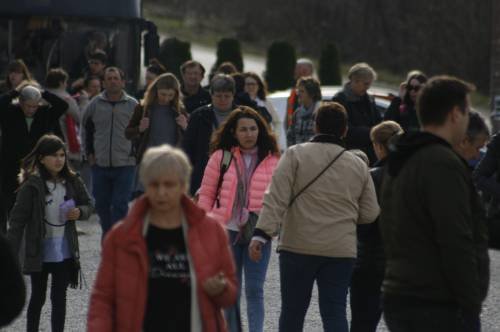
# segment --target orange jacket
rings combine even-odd
[[[88,331],[98,331],[141,332],[147,300],[149,262],[146,243],[143,236],[143,228],[144,218],[149,208],[149,203],[143,195],[138,199],[125,219],[114,227],[107,235],[103,245],[102,258],[95,284],[92,291],[88,316]],[[226,232],[219,223],[206,216],[204,211],[196,206],[186,195],[181,201],[187,222],[187,246],[196,278],[197,297],[203,332],[227,331],[221,308],[233,305],[236,301],[237,293],[237,283],[234,264]],[[211,297],[204,291],[203,284],[207,278],[217,275],[221,271],[226,275],[227,285],[223,293],[216,297]]]

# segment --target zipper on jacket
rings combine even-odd
[[[110,105],[112,106],[111,115],[111,120],[110,133],[110,137],[109,156],[109,167],[112,167],[112,147],[113,137],[114,119],[114,110],[115,104],[113,103]]]

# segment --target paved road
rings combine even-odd
[[[99,263],[100,241],[100,229],[94,217],[90,222],[80,222],[80,227],[86,234],[80,236],[80,243],[83,269],[86,280],[87,286],[77,290],[69,289],[68,296],[66,326],[66,331],[85,331],[88,298],[90,292],[90,288],[94,281],[96,271]],[[483,332],[500,332],[500,252],[491,251],[492,266],[491,283],[489,296],[485,304],[482,318],[483,320]],[[265,287],[266,308],[265,331],[277,331],[280,308],[279,276],[277,254],[273,251]],[[306,319],[304,331],[322,331],[322,327],[319,312],[316,295],[314,295]],[[47,301],[42,314],[41,331],[50,331],[50,297],[48,293]],[[1,330],[15,332],[24,331],[26,317],[25,312],[9,327]],[[387,331],[383,323],[377,331]],[[245,305],[243,300],[241,312],[245,312]],[[246,317],[244,323],[246,327]]]

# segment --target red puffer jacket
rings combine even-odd
[[[236,162],[241,166],[243,162],[239,147],[232,148],[233,159],[228,169],[224,175],[223,181],[220,190],[220,205],[218,208],[215,203],[217,192],[217,185],[219,180],[221,161],[223,157],[223,151],[219,150],[215,151],[210,158],[206,167],[199,193],[198,205],[206,211],[218,221],[225,225],[231,217],[233,207],[236,194],[238,181],[236,167]],[[271,181],[273,172],[277,165],[280,157],[270,154],[258,164],[251,178],[249,189],[249,201],[248,210],[254,212],[261,212],[264,194]]]
[[[137,200],[126,218],[112,229],[108,234],[104,242],[101,262],[91,296],[88,317],[88,331],[101,331],[138,332],[142,330],[147,298],[149,263],[146,244],[142,233],[144,218],[149,208],[148,200],[143,196]],[[188,226],[187,235],[187,247],[194,267],[197,283],[197,296],[203,332],[222,331],[228,331],[226,326],[221,309],[232,305],[236,302],[237,292],[237,283],[234,264],[226,233],[221,225],[205,215],[204,211],[196,206],[189,198],[183,196],[182,205]],[[203,284],[207,278],[217,275],[221,271],[226,275],[227,285],[223,293],[216,297],[211,297],[204,291]]]

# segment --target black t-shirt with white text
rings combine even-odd
[[[148,294],[146,311],[144,321],[144,332],[160,331],[165,332],[173,331],[177,332],[190,331],[191,302],[190,273],[187,252],[182,227],[174,229],[161,229],[150,224],[146,238],[150,265]]]

